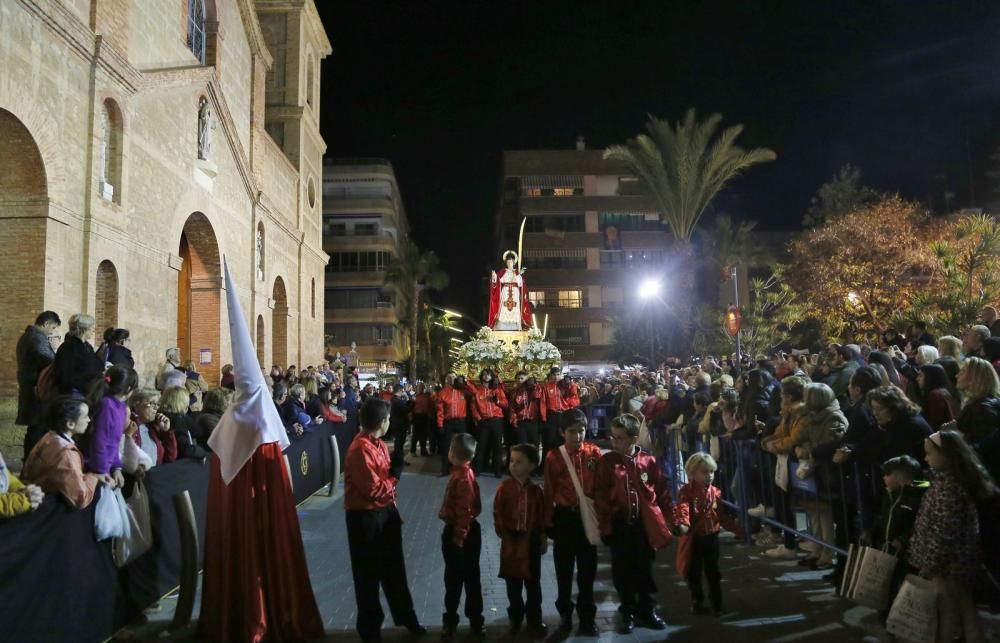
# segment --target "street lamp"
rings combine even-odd
[[[648,301],[659,298],[662,288],[662,284],[658,279],[652,278],[648,278],[640,284],[638,292],[640,299]],[[649,339],[649,367],[651,371],[655,368],[655,358],[653,328],[653,312],[647,309],[646,313],[647,315]]]

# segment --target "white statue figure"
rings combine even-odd
[[[359,355],[356,349],[357,345],[355,341],[351,341],[351,349],[347,356],[346,364],[348,368],[354,368],[359,366]]]
[[[203,97],[199,106],[198,152],[198,159],[203,160],[210,160],[212,148],[212,132],[216,126],[209,101]]]
[[[257,278],[260,282],[265,280],[264,262],[264,237],[262,228],[258,227],[256,235],[257,269]]]

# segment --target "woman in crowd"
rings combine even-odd
[[[112,366],[103,377],[93,384],[88,399],[88,404],[93,414],[93,422],[84,440],[86,447],[88,470],[98,474],[110,474],[119,487],[124,483],[120,453],[120,445],[129,417],[126,401],[138,383],[138,377],[134,370],[123,366]]]
[[[234,368],[232,364],[224,364],[221,371],[220,387],[231,391],[235,391],[235,381]]]
[[[800,478],[810,476],[814,477],[821,496],[830,496],[822,491],[828,489],[830,478],[828,464],[816,457],[815,452],[826,444],[839,441],[848,428],[848,421],[841,411],[834,392],[827,384],[813,383],[806,386],[804,396],[807,424],[803,439],[795,448],[795,453],[800,462],[799,469],[796,473]],[[834,540],[834,518],[830,500],[820,497],[808,503],[808,509],[810,528],[814,537],[828,543]],[[832,567],[833,555],[829,549],[821,548],[805,559],[805,563],[814,569],[824,569]],[[808,473],[803,475],[803,466]]]
[[[917,367],[921,367],[925,365],[932,364],[939,358],[938,350],[933,346],[923,345],[916,348],[915,353],[914,360]]]
[[[794,449],[794,445],[803,441],[808,421],[803,401],[805,389],[809,382],[804,376],[787,376],[781,383],[781,392],[782,402],[780,420],[774,432],[762,440],[761,449],[777,456],[789,456]],[[779,520],[786,524],[794,524],[794,515],[792,504],[791,488],[786,483],[786,488],[775,485],[776,510]],[[765,552],[768,557],[791,559],[795,558],[796,537],[790,532],[783,532],[783,542]]]
[[[887,353],[880,351],[873,351],[869,356],[869,364],[874,365],[876,364],[882,367],[886,373],[889,381],[886,385],[902,386],[899,373],[896,368],[893,358]]]
[[[209,451],[208,441],[215,427],[228,407],[233,393],[227,388],[215,388],[204,394],[202,404],[202,410],[195,417],[199,445]]]
[[[199,445],[199,439],[202,437],[198,425],[189,413],[190,401],[190,395],[186,387],[178,386],[172,386],[164,390],[160,399],[160,410],[166,417],[175,436],[177,444],[177,458],[204,459],[209,453]],[[201,442],[207,441],[207,437]]]
[[[125,366],[129,368],[134,368],[134,361],[130,347],[130,334],[127,329],[119,328],[113,330],[110,341],[108,345],[105,361],[113,365]]]
[[[22,480],[38,485],[45,493],[59,494],[75,509],[81,509],[90,505],[94,498],[97,485],[103,483],[112,487],[117,483],[110,475],[84,471],[84,456],[74,441],[74,436],[85,434],[90,422],[88,403],[80,399],[60,396],[49,404],[49,425],[52,429],[42,437],[29,454],[22,470]]]
[[[92,383],[99,378],[104,370],[104,362],[97,356],[92,343],[94,341],[96,321],[92,316],[84,314],[72,315],[69,321],[69,328],[62,344],[57,351],[53,365],[56,387],[59,393],[83,395],[90,391]]]
[[[898,387],[880,387],[868,393],[867,400],[878,423],[884,434],[884,451],[879,460],[883,460],[902,455],[908,455],[919,461],[924,461],[923,443],[926,437],[930,435],[931,430],[926,420],[919,414],[920,408],[909,399]]]
[[[959,407],[958,400],[952,395],[950,383],[947,374],[942,366],[938,364],[926,364],[920,367],[917,376],[917,382],[921,395],[922,414],[932,429],[937,430],[944,424],[957,418]]]
[[[182,363],[182,368],[186,375],[186,387],[190,394],[194,395],[199,392],[203,393],[208,391],[208,385],[198,372],[196,363],[192,360],[188,360]]]
[[[962,353],[962,340],[954,336],[948,335],[938,338],[938,345],[939,359],[945,357],[950,357],[960,362],[963,358]]]
[[[948,430],[935,433],[926,440],[926,461],[933,471],[934,479],[931,487],[922,500],[908,556],[910,563],[919,570],[921,576],[932,579],[939,596],[938,611],[939,616],[937,641],[948,643],[960,639],[968,643],[986,641],[972,592],[979,579],[983,555],[977,506],[991,500],[997,492],[996,485],[960,433]]]
[[[134,392],[129,399],[131,418],[130,426],[126,430],[126,435],[131,438],[142,451],[148,455],[154,466],[172,462],[177,459],[177,443],[168,418],[159,412],[160,392],[154,389],[141,389]]]
[[[961,409],[955,427],[978,454],[979,458],[996,480],[1000,475],[1000,380],[994,367],[983,359],[970,357],[964,362],[958,378],[958,387],[963,395]]]

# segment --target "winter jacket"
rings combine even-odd
[[[781,420],[772,435],[764,439],[764,443],[772,444],[777,453],[782,454],[791,453],[795,445],[802,443],[805,439],[805,434],[808,424],[808,419],[806,415],[804,404],[798,402],[789,407],[782,409]]]
[[[17,417],[14,424],[21,425],[28,425],[40,422],[40,414],[42,406],[35,397],[34,389],[41,371],[55,360],[55,354],[44,331],[36,326],[32,325],[27,327],[17,343],[16,350],[17,372],[17,381],[19,388]]]
[[[96,354],[91,344],[74,335],[67,335],[65,340],[56,353],[54,363],[56,387],[61,394],[71,394],[74,390],[83,395],[87,394],[93,382],[104,373],[104,363]]]
[[[1000,398],[987,397],[976,400],[968,400],[962,407],[957,420],[957,428],[968,439],[975,440],[993,433],[1000,425]]]
[[[926,481],[915,481],[896,492],[887,491],[883,497],[881,507],[872,530],[872,545],[881,548],[888,546],[887,550],[894,555],[901,556],[905,554],[912,536],[918,511],[923,497],[931,485]],[[898,540],[902,546],[896,551],[890,544]]]
[[[923,463],[925,454],[924,449],[924,440],[931,435],[932,431],[930,426],[920,414],[916,414],[908,416],[898,417],[883,428],[885,435],[885,448],[882,459],[883,460],[902,455],[908,455]]]
[[[924,396],[922,414],[933,430],[939,430],[942,424],[957,419],[957,403],[949,391],[945,388],[939,388],[930,391]]]

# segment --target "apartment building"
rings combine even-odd
[[[608,321],[626,306],[638,306],[638,286],[647,278],[662,278],[673,237],[661,220],[652,202],[640,192],[638,182],[621,164],[603,160],[603,150],[588,150],[580,137],[575,149],[511,151],[504,152],[501,200],[495,223],[499,252],[517,248],[520,224],[526,218],[522,257],[529,297],[540,326],[548,314],[548,339],[558,346],[567,362],[585,364],[610,362],[614,325]]]
[[[408,234],[408,223],[392,164],[381,158],[328,159],[324,165],[323,194],[323,248],[330,257],[325,276],[325,341],[328,354],[349,354],[352,342],[356,343],[362,374],[397,373],[400,365],[405,363],[409,352],[407,336],[399,330],[400,314],[393,292],[383,287],[386,270]]]

